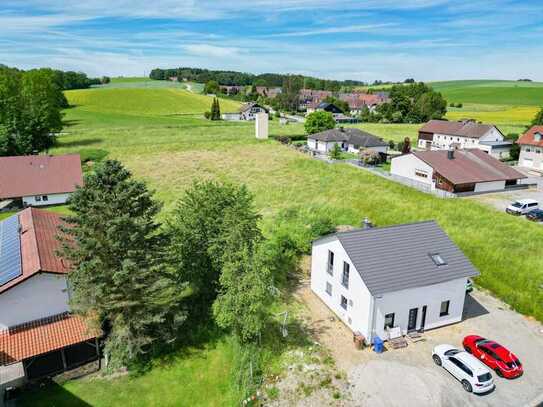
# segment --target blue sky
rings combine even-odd
[[[476,78],[508,79],[529,78],[543,81],[543,0],[331,0],[232,0],[228,1],[186,0],[2,0],[0,11],[0,63],[23,68],[46,66],[69,70],[81,70],[93,76],[106,75],[142,76],[155,67],[195,66],[216,69],[230,69],[257,73],[268,72],[299,73],[326,78],[372,80],[402,80],[410,76],[420,80],[471,79]]]

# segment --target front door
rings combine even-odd
[[[408,320],[408,324],[407,331],[412,331],[416,329],[416,325],[418,312],[418,308],[412,308],[414,309],[410,309],[409,314]]]

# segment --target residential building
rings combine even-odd
[[[264,86],[256,86],[256,90],[259,95],[265,97],[272,99],[279,95],[281,92],[282,94],[282,88],[278,87],[272,87],[272,88]]]
[[[469,148],[470,149],[476,148],[486,152],[497,159],[505,159],[509,157],[512,142],[504,140],[504,136],[496,126],[492,125],[478,123],[472,120],[457,121],[431,120],[422,127],[419,131],[418,147],[429,150],[448,150],[452,148],[459,149]]]
[[[308,136],[308,147],[316,152],[327,153],[333,149],[334,145],[338,144],[342,150],[353,153],[357,153],[362,149],[366,149],[374,151],[385,157],[388,151],[388,144],[378,137],[364,131],[354,128],[348,128],[340,127],[314,134]]]
[[[325,99],[332,96],[334,92],[322,90],[302,89],[299,92],[299,110],[305,110],[309,107],[314,108]]]
[[[38,155],[7,157],[0,157],[0,200],[21,200],[24,206],[39,206],[59,204],[64,204],[77,187],[83,184],[80,155],[76,154],[58,156]]]
[[[461,321],[465,299],[467,278],[479,275],[478,271],[434,220],[417,223],[375,228],[369,227],[327,235],[313,242],[311,264],[311,290],[354,332],[360,332],[369,343],[377,336],[383,339],[387,338],[386,328],[400,327],[403,333],[431,329]]]
[[[405,178],[428,185],[432,189],[439,189],[454,193],[499,191],[518,184],[520,180],[526,178],[525,176],[511,167],[494,158],[485,152],[477,149],[451,150],[419,151],[393,158],[391,162],[391,174]]]
[[[517,142],[520,147],[519,166],[541,173],[543,173],[543,125],[534,126],[519,138]]]
[[[380,94],[351,93],[350,93],[343,93],[339,94],[338,98],[348,103],[349,105],[351,115],[356,116],[362,113],[362,111],[366,106],[370,112],[374,112],[376,108],[380,105],[389,101],[389,99],[387,96]]]
[[[338,107],[334,104],[326,102],[320,102],[316,104],[310,104],[307,108],[307,114],[309,114],[316,111],[323,111],[331,113],[334,115],[342,115],[343,111]]]
[[[71,264],[59,256],[60,243],[57,238],[62,221],[60,215],[35,208],[29,208],[0,222],[0,373],[4,366],[20,364],[27,379],[33,379],[70,369],[88,361],[97,359],[99,354],[97,339],[101,334],[89,324],[82,317],[72,314],[70,308],[70,289],[67,279]]]
[[[230,113],[225,113],[221,114],[221,118],[228,121],[251,120],[255,120],[257,113],[268,113],[268,110],[266,108],[255,102],[250,102],[242,105],[238,112]]]

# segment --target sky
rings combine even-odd
[[[44,67],[81,71],[91,76],[145,76],[154,68],[196,67],[260,73],[296,73],[331,79],[343,79],[396,81],[412,78],[423,81],[470,79],[512,79],[527,78],[543,81],[543,0],[243,0],[4,0],[0,0],[0,63],[21,68]]]

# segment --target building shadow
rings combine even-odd
[[[463,312],[463,320],[479,317],[483,315],[489,314],[489,311],[481,304],[470,294],[466,294]]]
[[[46,380],[26,387],[14,395],[14,404],[18,407],[73,407],[92,407],[92,405],[81,399],[69,391],[59,384],[51,380]]]

